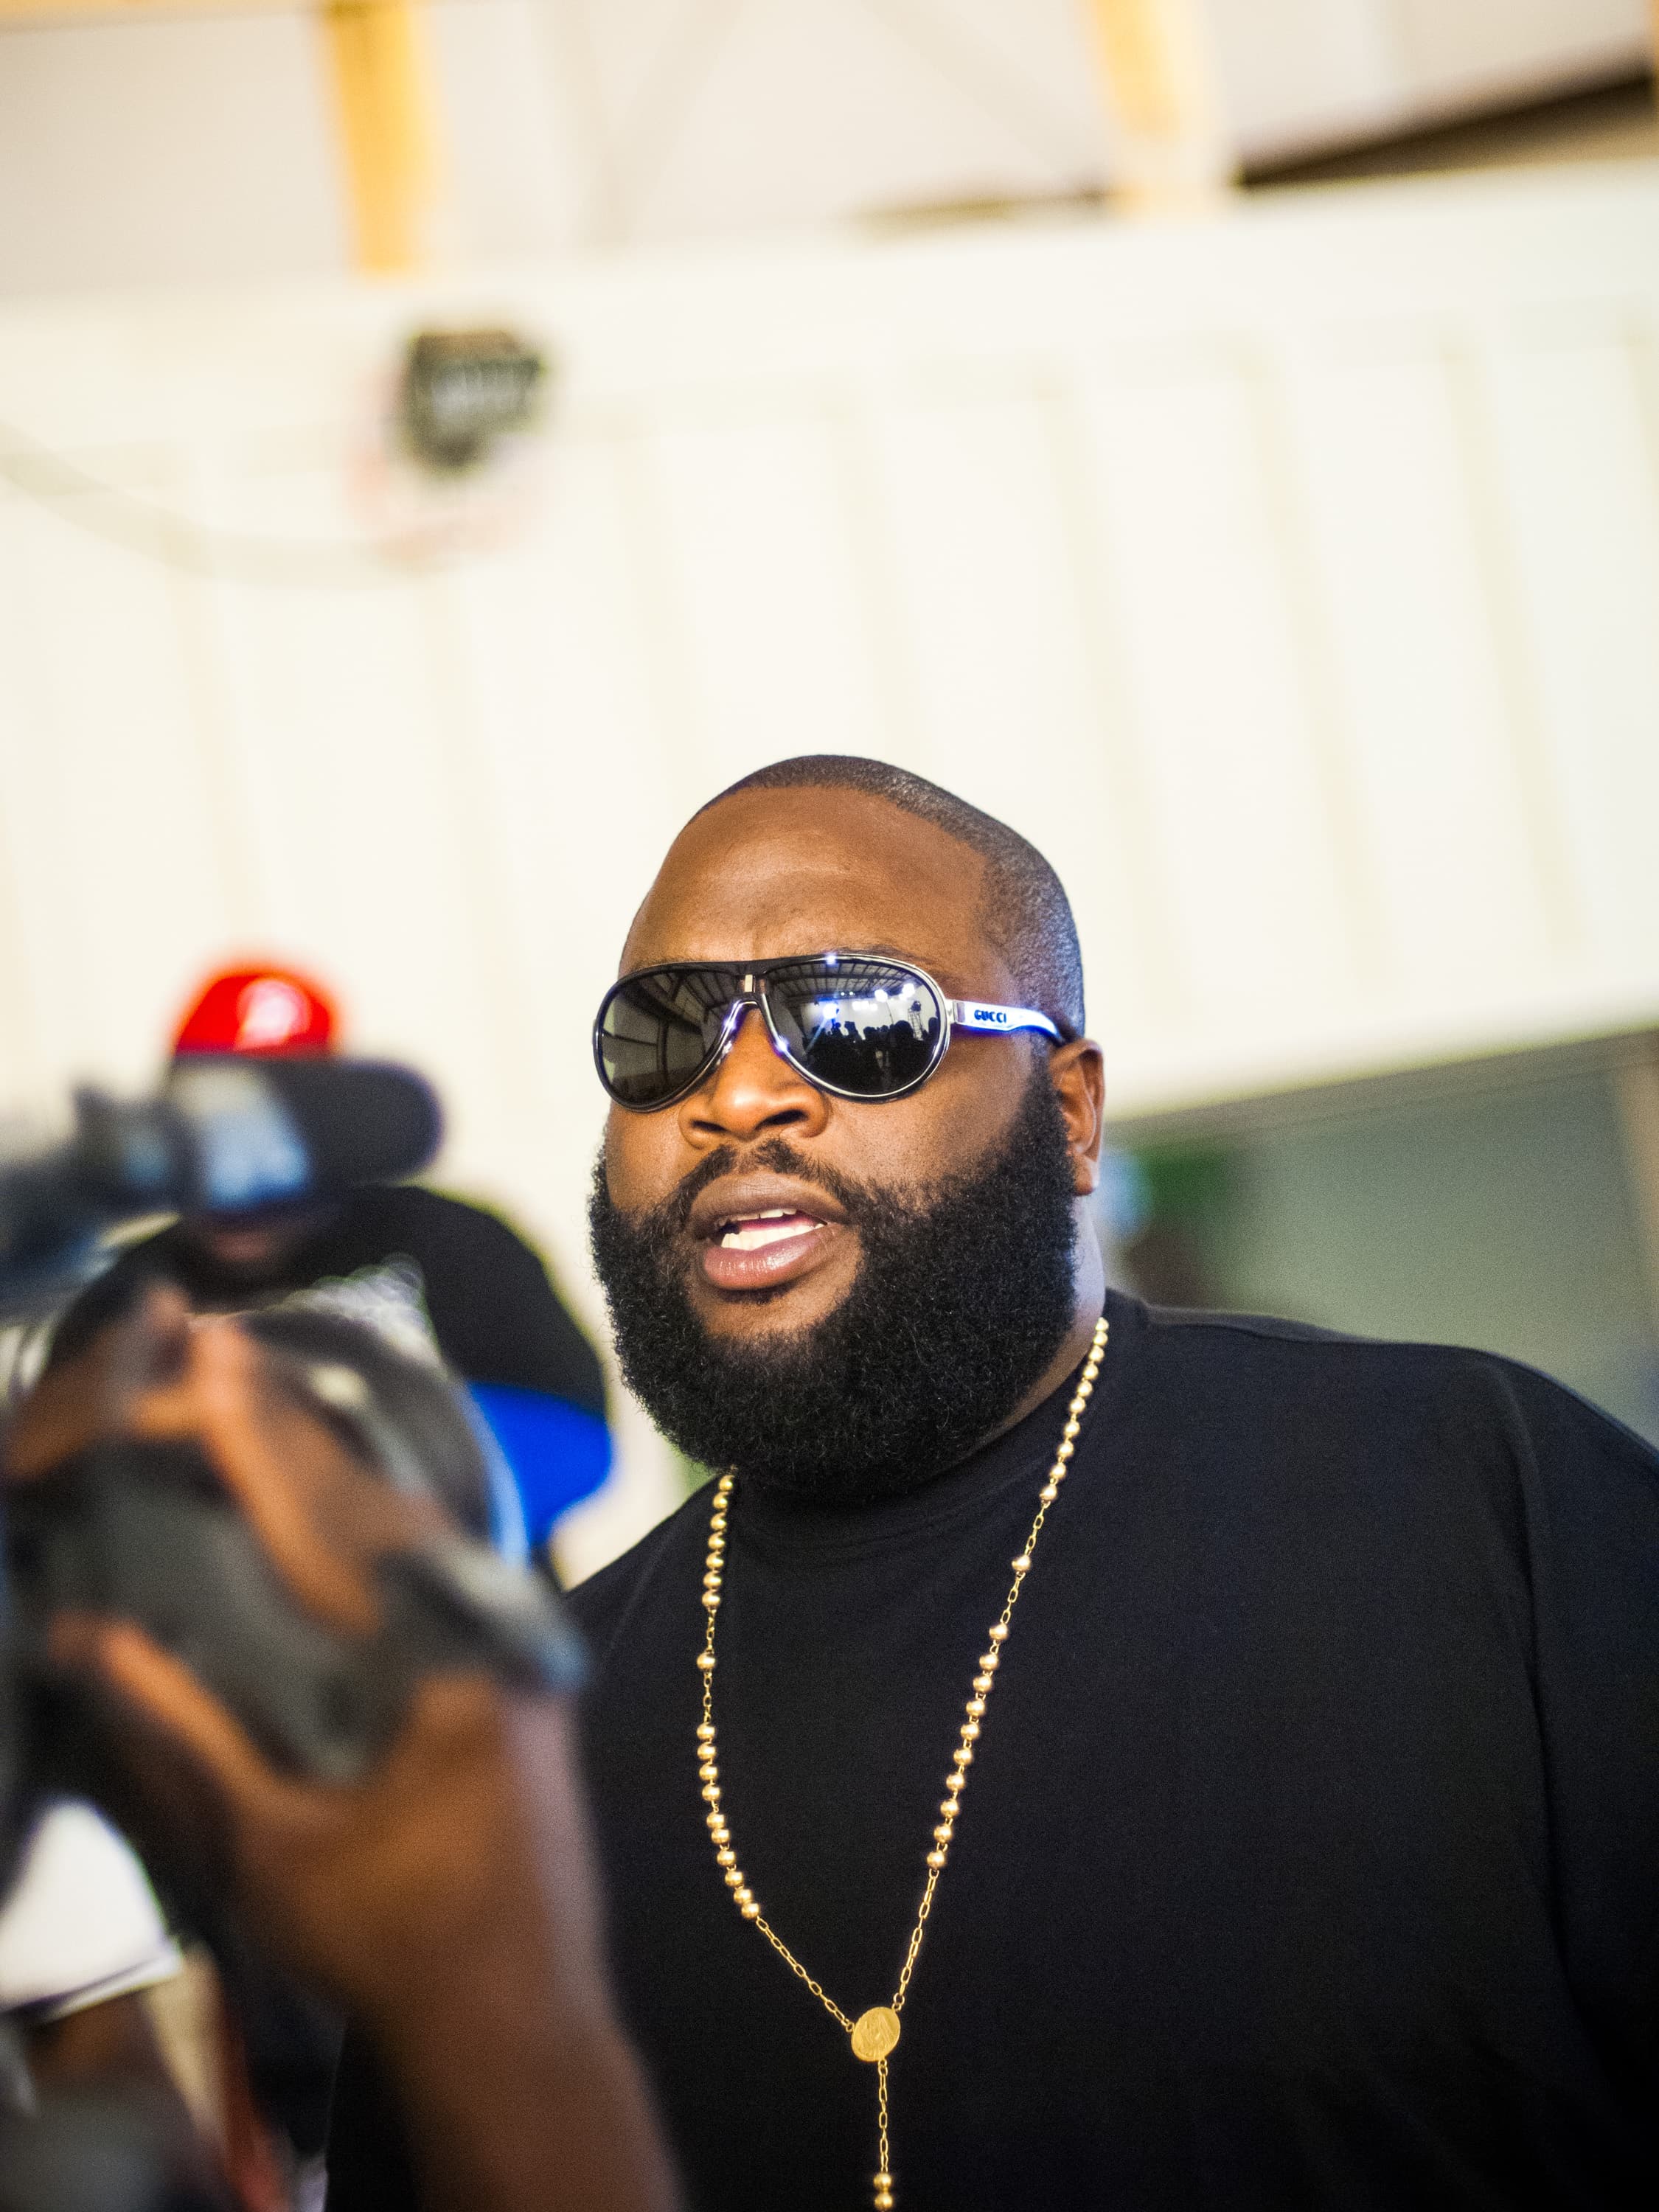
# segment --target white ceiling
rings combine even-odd
[[[449,155],[441,250],[459,264],[583,246],[750,234],[946,202],[1055,197],[1099,185],[1112,163],[1083,0],[429,0],[428,13]],[[10,25],[0,40],[0,292],[267,278],[343,268],[348,256],[325,65],[313,21],[295,12]],[[1234,141],[1248,157],[1317,146],[1639,64],[1650,32],[1647,0],[1206,0]]]

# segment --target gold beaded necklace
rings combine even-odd
[[[1096,1327],[1080,1381],[1069,1407],[1055,1459],[1040,1491],[1038,1509],[1020,1554],[1012,1562],[1014,1576],[1000,1614],[988,1631],[989,1647],[979,1661],[939,1814],[926,1861],[927,1874],[918,1911],[893,1996],[887,2005],[871,2007],[854,2020],[836,2003],[771,1927],[742,1873],[721,1803],[713,1703],[716,1620],[721,1601],[728,1512],[735,1477],[728,1472],[717,1481],[711,1516],[702,1601],[707,1615],[705,1643],[696,1661],[702,1678],[702,1718],[696,1730],[698,1771],[718,1864],[743,1917],[754,1923],[768,1942],[849,2036],[854,2056],[877,2067],[878,2169],[873,2177],[875,2212],[890,2212],[895,2203],[889,2138],[888,2059],[899,2040],[902,2014],[939,1879],[945,1866],[976,1741],[1017,1603],[1030,1568],[1036,1542],[1066,1473],[1109,1333],[1103,1314]]]

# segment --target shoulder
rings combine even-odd
[[[550,1308],[556,1297],[544,1260],[530,1243],[501,1216],[482,1206],[416,1184],[368,1186],[353,1194],[349,1216],[326,1248],[331,1257],[349,1253],[357,1258],[403,1255],[415,1261],[426,1276],[429,1295],[443,1301],[459,1294],[499,1307],[504,1300]]]
[[[1454,1449],[1484,1439],[1532,1463],[1590,1455],[1621,1464],[1645,1480],[1659,1483],[1659,1455],[1650,1443],[1571,1389],[1519,1360],[1472,1347],[1354,1336],[1268,1316],[1152,1308],[1124,1300],[1126,1332],[1140,1347],[1146,1374],[1164,1396],[1225,1405],[1280,1431],[1293,1424],[1311,1437],[1328,1440],[1333,1433],[1415,1439]]]
[[[530,1246],[501,1216],[484,1206],[416,1184],[365,1186],[352,1200],[353,1224],[362,1234],[437,1247],[484,1251],[506,1258],[520,1258],[540,1269],[541,1263]]]
[[[413,1184],[364,1188],[354,1199],[349,1221],[323,1252],[312,1255],[340,1273],[395,1255],[413,1261],[423,1279],[427,1308],[441,1347],[452,1365],[471,1382],[543,1393],[605,1419],[605,1395],[603,1370],[584,1334],[565,1308],[542,1255],[506,1221],[483,1206]]]

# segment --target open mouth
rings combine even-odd
[[[800,1183],[769,1177],[736,1180],[704,1194],[692,1221],[703,1279],[713,1288],[727,1294],[777,1290],[811,1271],[825,1258],[847,1228],[841,1209],[830,1198],[807,1193]]]

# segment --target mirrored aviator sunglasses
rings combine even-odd
[[[758,1008],[780,1054],[815,1086],[836,1097],[870,1102],[897,1098],[915,1090],[938,1068],[956,1027],[991,1035],[1036,1030],[1058,1041],[1061,1034],[1049,1018],[1034,1010],[949,998],[921,968],[877,955],[832,952],[755,964],[671,963],[623,976],[605,996],[594,1026],[595,1060],[602,1083],[612,1099],[629,1110],[649,1112],[673,1104],[702,1085],[734,1039],[746,1008]]]

